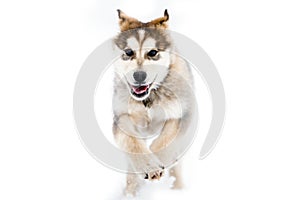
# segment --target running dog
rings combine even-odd
[[[170,175],[176,178],[172,188],[182,188],[182,181],[179,165],[166,165],[176,158],[178,149],[174,141],[184,135],[190,121],[194,107],[194,101],[192,97],[193,79],[189,66],[185,60],[179,56],[173,43],[167,24],[170,17],[166,9],[163,16],[146,23],[140,21],[127,15],[118,9],[120,33],[115,37],[114,42],[116,49],[120,52],[120,56],[114,64],[115,77],[114,80],[113,111],[114,115],[113,132],[117,145],[123,150],[130,153],[130,164],[129,168],[144,172],[142,178],[140,174],[129,173],[127,176],[127,185],[125,190],[126,194],[130,194],[135,195],[143,178],[151,180],[158,180],[164,175],[164,171],[169,168]]]

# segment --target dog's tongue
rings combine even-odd
[[[135,87],[137,86],[132,86],[133,91],[137,94],[140,94],[146,92],[144,91],[148,91],[147,90],[149,86],[150,85],[145,85],[143,86],[139,86]]]

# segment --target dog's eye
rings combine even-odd
[[[150,50],[147,55],[150,57],[153,57],[157,55],[158,51],[156,50]]]
[[[125,49],[124,51],[126,55],[130,57],[134,55],[134,51],[131,49]]]

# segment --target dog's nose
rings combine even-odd
[[[142,83],[144,80],[145,82],[145,80],[147,76],[146,72],[142,71],[137,71],[133,73],[133,76],[134,80],[138,82],[138,83]]]

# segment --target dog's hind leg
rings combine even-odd
[[[125,195],[128,196],[136,196],[137,193],[142,183],[142,179],[136,174],[127,174],[126,182],[126,186],[124,192]]]
[[[124,132],[114,125],[113,129],[116,143],[121,149],[129,153],[145,153],[149,150],[146,149],[146,144],[134,137],[129,136],[126,134]],[[124,195],[130,197],[130,196],[134,197],[140,188],[141,180],[138,174],[134,174],[128,173],[126,179],[126,184],[124,192]],[[139,167],[139,163],[137,159],[136,161],[133,156],[131,163],[128,165],[131,165],[134,169]]]
[[[172,176],[176,179],[175,180],[171,188],[174,189],[182,189],[184,186],[182,178],[181,169],[181,163],[178,163],[178,164],[172,167],[169,171],[170,176]]]

